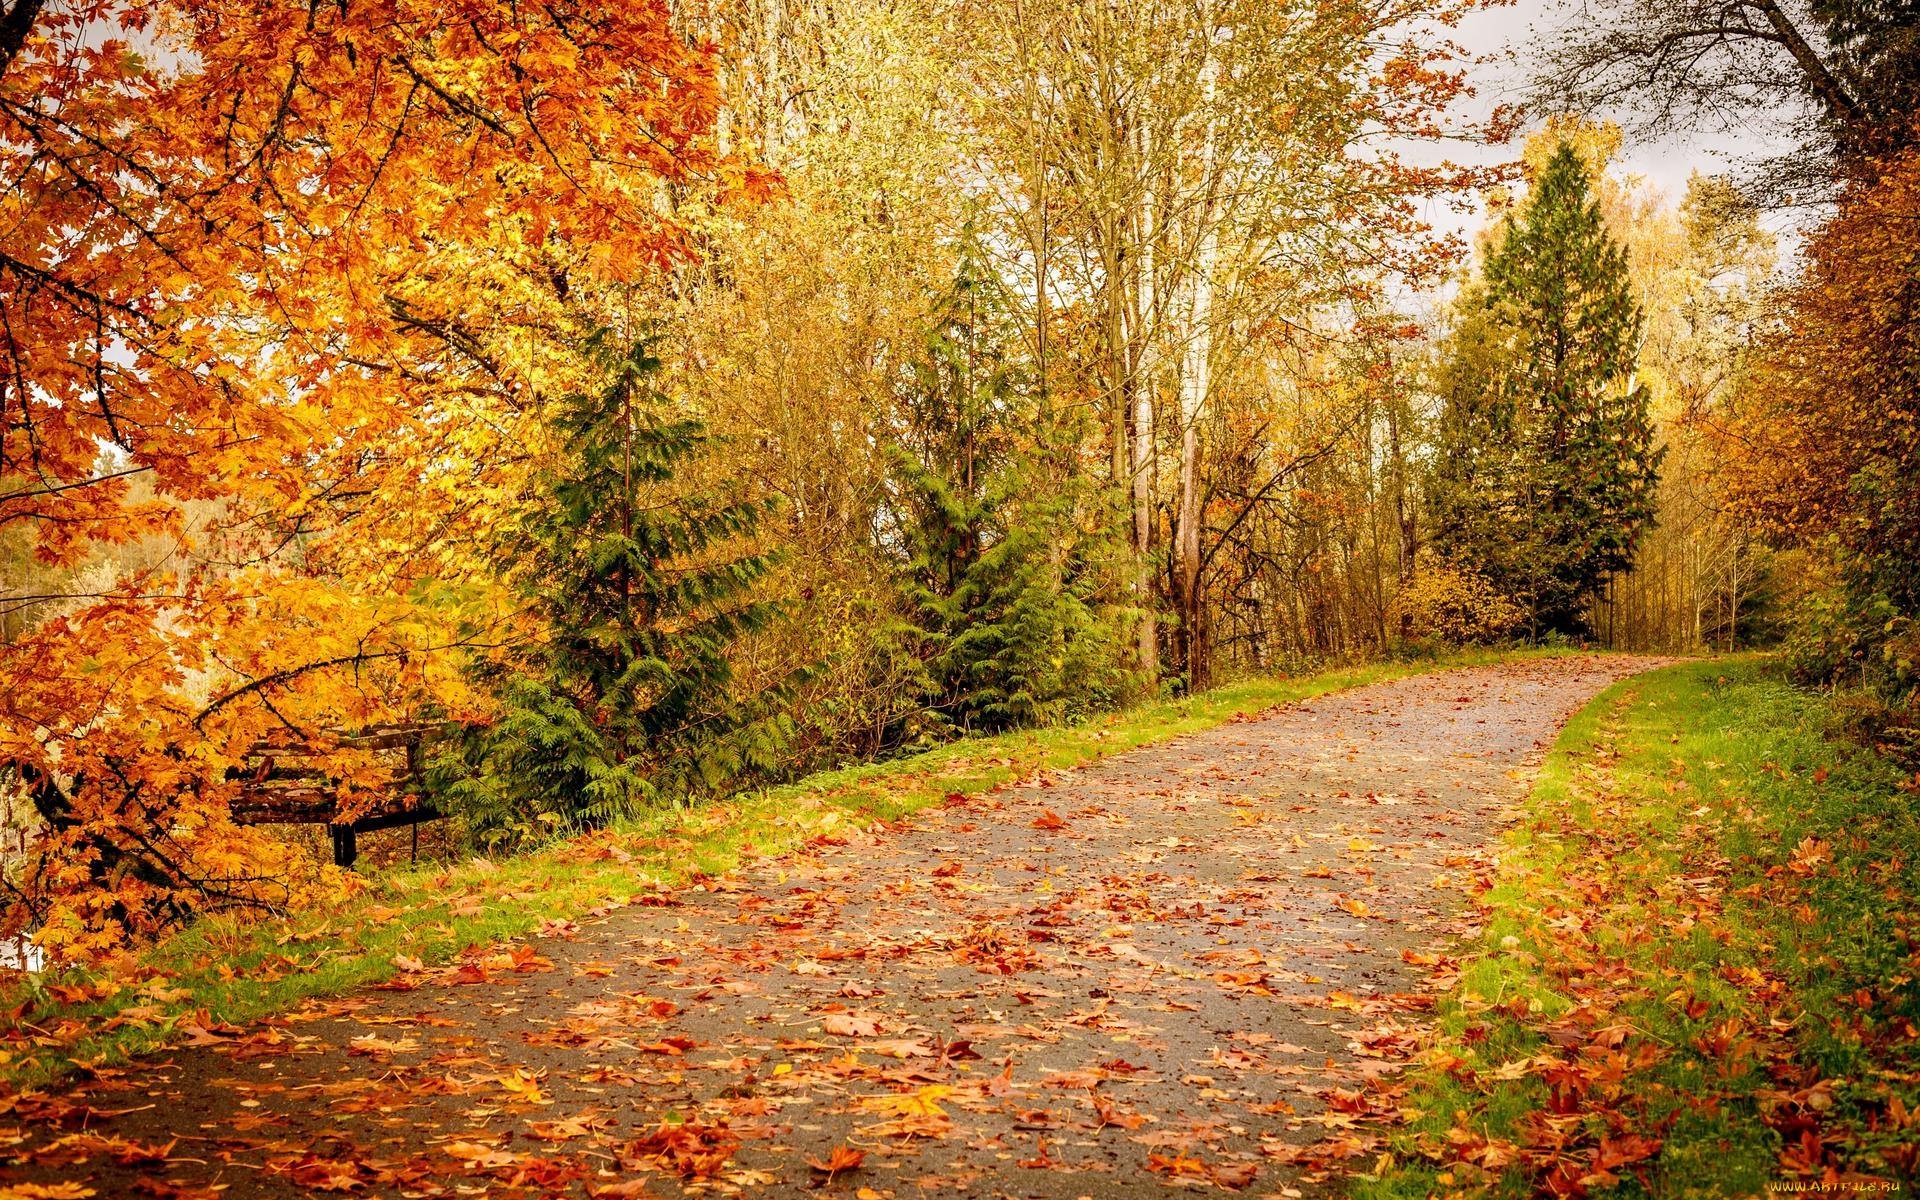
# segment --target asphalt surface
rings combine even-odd
[[[0,1118],[0,1196],[21,1183],[102,1197],[551,1196],[1159,1197],[1178,1187],[1286,1196],[1327,1194],[1378,1156],[1452,940],[1465,932],[1460,892],[1562,721],[1608,684],[1655,660],[1593,655],[1448,671],[1335,694],[919,815],[909,828],[863,832],[670,898],[613,910],[521,945],[477,951],[466,963],[339,999],[14,1103]]]

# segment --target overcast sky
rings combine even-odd
[[[1499,103],[1519,102],[1521,87],[1529,73],[1528,48],[1537,36],[1554,32],[1579,11],[1562,0],[1520,0],[1506,7],[1480,11],[1468,16],[1453,36],[1469,52],[1498,60],[1471,71],[1478,94],[1463,111],[1481,117]],[[1616,165],[1618,171],[1644,176],[1677,203],[1693,170],[1717,174],[1735,169],[1741,161],[1786,151],[1790,145],[1761,131],[1704,130],[1695,134],[1677,134],[1654,140],[1628,136]],[[1457,161],[1492,162],[1517,155],[1517,147],[1492,148],[1449,146],[1446,155]],[[1434,205],[1428,218],[1441,228],[1469,231],[1480,226],[1479,213],[1448,213],[1446,205]],[[1594,117],[1617,117],[1621,114],[1595,113]]]

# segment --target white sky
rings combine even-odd
[[[1526,50],[1537,35],[1552,33],[1578,11],[1565,0],[1520,0],[1508,6],[1472,13],[1452,35],[1467,51],[1499,60],[1471,69],[1477,95],[1462,105],[1462,113],[1482,117],[1500,103],[1517,103],[1529,70]],[[1742,161],[1785,152],[1791,146],[1761,130],[1735,131],[1706,130],[1651,140],[1627,136],[1616,166],[1621,173],[1643,175],[1676,204],[1683,195],[1689,175],[1695,170],[1711,174],[1733,171]],[[1454,213],[1445,204],[1432,204],[1426,215],[1438,228],[1468,233],[1481,225],[1480,212]],[[1518,147],[1487,148],[1461,145],[1448,147],[1444,155],[1459,162],[1490,163],[1517,156]],[[1620,114],[1592,113],[1595,118],[1616,117]]]

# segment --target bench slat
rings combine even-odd
[[[337,866],[350,867],[357,856],[356,834],[441,819],[446,815],[406,794],[419,778],[417,747],[450,735],[457,727],[448,723],[431,725],[377,727],[337,736],[332,747],[322,747],[284,733],[261,740],[246,755],[255,765],[231,769],[228,778],[243,782],[242,796],[232,805],[232,817],[239,824],[328,824]],[[339,748],[369,751],[405,749],[407,766],[392,777],[389,784],[395,793],[385,805],[349,823],[335,821],[339,804],[338,786],[321,768],[284,764],[279,760],[318,756]]]

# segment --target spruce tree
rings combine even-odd
[[[779,606],[756,595],[775,562],[771,555],[737,549],[755,534],[766,507],[758,501],[687,493],[677,476],[711,444],[700,422],[663,416],[668,407],[652,382],[661,366],[644,341],[621,353],[602,336],[591,341],[586,353],[606,377],[605,386],[560,400],[553,423],[561,445],[495,549],[503,574],[546,636],[480,670],[500,705],[497,721],[467,738],[440,772],[445,797],[483,840],[506,840],[548,827],[589,828],[664,799],[677,802],[746,769],[774,769],[785,720],[778,712],[779,686],[746,701],[734,694],[733,650],[737,639],[765,626]]]
[[[943,725],[966,730],[994,730],[1047,723],[1113,701],[1123,688],[1114,625],[1099,601],[1101,573],[1094,568],[1095,548],[1080,519],[1092,497],[1064,471],[1051,470],[1050,447],[1057,434],[1030,378],[1008,351],[1015,341],[996,283],[969,259],[929,321],[925,346],[902,378],[903,425],[891,448],[890,514],[897,528],[906,606],[902,642],[917,664],[927,714]]]
[[[1440,381],[1443,399],[1429,496],[1441,553],[1483,575],[1529,610],[1534,631],[1582,632],[1588,603],[1609,575],[1630,566],[1637,535],[1652,519],[1659,460],[1645,389],[1633,382],[1642,318],[1632,293],[1624,251],[1607,233],[1583,163],[1571,147],[1563,144],[1537,178],[1522,214],[1505,219],[1479,281],[1462,296]]]

